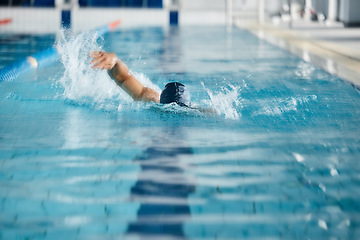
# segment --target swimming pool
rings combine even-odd
[[[36,72],[29,72],[12,82],[2,82],[0,90],[0,185],[0,239],[100,239],[104,238],[127,239],[327,239],[354,239],[359,236],[360,212],[359,140],[360,96],[357,90],[336,77],[236,27],[229,33],[222,27],[191,27],[155,28],[121,29],[98,39],[91,33],[68,38],[62,45],[63,52],[62,63],[56,63]],[[218,114],[207,115],[196,111],[173,106],[134,103],[108,78],[105,72],[90,70],[87,51],[100,48],[117,53],[143,83],[159,91],[169,81],[180,81],[187,85],[196,106],[214,108]]]

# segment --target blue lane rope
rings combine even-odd
[[[27,58],[13,63],[4,67],[5,68],[0,69],[0,82],[7,81],[11,81],[17,78],[17,77],[30,69],[31,69],[31,65],[29,59]]]
[[[56,46],[52,46],[52,47],[36,53],[32,55],[8,65],[0,69],[0,83],[4,81],[12,81],[14,80],[24,73],[32,69],[35,69],[39,67],[43,67],[48,65],[59,59],[59,51]],[[95,30],[100,36],[114,29],[121,21],[117,21],[95,29]]]

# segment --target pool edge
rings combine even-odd
[[[343,47],[338,44],[320,39],[310,38],[303,37],[296,29],[282,29],[269,24],[261,24],[263,25],[252,23],[254,24],[236,24],[237,27],[247,30],[261,39],[265,40],[298,56],[305,61],[310,62],[315,65],[351,84],[360,90],[360,58],[348,55]]]

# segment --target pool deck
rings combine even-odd
[[[360,28],[345,28],[342,23],[336,22],[331,23],[306,21],[302,20],[292,21],[292,25],[288,22],[279,22],[275,23],[271,22],[263,24],[246,24],[236,23],[240,27],[245,28],[259,37],[264,39],[297,55],[306,61],[316,65],[348,82],[358,88],[360,88]]]

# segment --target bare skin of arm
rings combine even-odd
[[[91,52],[90,55],[93,59],[90,63],[94,69],[104,69],[108,70],[110,77],[123,89],[136,101],[152,102],[159,102],[160,98],[158,93],[152,89],[143,86],[130,72],[126,64],[121,61],[114,53],[101,52],[95,51],[97,52]]]

